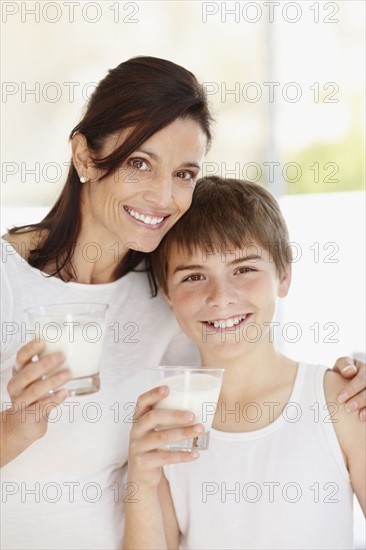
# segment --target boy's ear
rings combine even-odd
[[[171,299],[169,295],[168,289],[164,290],[164,297],[168,305],[170,310],[173,310],[173,305]]]
[[[286,268],[284,273],[281,276],[279,280],[278,293],[278,297],[283,297],[287,296],[291,284],[292,272],[292,265],[293,264],[289,263]]]

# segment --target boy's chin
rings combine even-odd
[[[196,342],[199,348],[202,358],[215,358],[215,361],[220,358],[224,361],[230,360],[234,360],[244,356],[249,350],[248,349],[247,343],[243,345],[243,342],[231,342],[228,341],[224,342],[214,342],[216,343],[209,342],[205,343],[201,342],[200,343]]]

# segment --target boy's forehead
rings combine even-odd
[[[253,240],[253,241],[243,243],[239,248],[237,245],[227,245],[211,243],[208,242],[206,246],[197,246],[190,248],[186,246],[174,243],[169,250],[167,261],[169,265],[169,272],[177,264],[205,264],[211,259],[220,259],[220,262],[225,262],[230,263],[235,260],[243,259],[254,260],[258,261],[258,258],[267,257],[268,253],[259,243]]]

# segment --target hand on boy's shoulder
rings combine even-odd
[[[366,427],[359,422],[358,411],[350,412],[347,411],[345,403],[341,404],[338,401],[338,397],[340,392],[344,386],[344,379],[339,373],[333,370],[329,370],[325,372],[324,383],[324,388],[326,400],[327,403],[332,404],[336,411],[332,413],[332,418],[334,421],[334,427],[338,437],[343,435],[343,431],[347,432],[350,428],[354,433],[364,433]]]
[[[365,505],[364,501],[365,495],[365,457],[366,449],[365,424],[359,421],[358,411],[348,412],[345,404],[339,404],[337,398],[341,389],[345,385],[341,375],[334,371],[328,370],[325,375],[324,382],[324,386],[326,402],[336,404],[337,408],[337,412],[332,414],[333,424],[339,443],[344,455],[347,467],[350,473],[352,484],[355,491],[363,508]]]

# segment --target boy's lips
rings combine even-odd
[[[222,329],[222,330],[234,328],[234,329],[248,321],[248,319],[252,316],[251,312],[246,314],[241,314],[233,316],[226,318],[220,318],[208,321],[202,321],[202,323],[207,325],[212,326],[217,329]]]
[[[167,218],[168,218],[172,215],[169,213],[165,213],[152,210],[148,211],[131,207],[129,206],[124,206],[123,208],[131,218],[139,224],[150,229],[158,228],[162,226]]]

